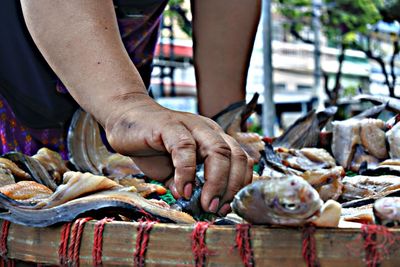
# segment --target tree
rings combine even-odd
[[[358,35],[367,35],[369,31],[369,25],[375,25],[381,18],[379,7],[382,5],[380,0],[324,0],[322,6],[320,7],[321,13],[322,31],[329,41],[341,49],[338,57],[339,67],[335,77],[335,82],[333,88],[328,88],[328,83],[327,74],[324,72],[325,82],[325,90],[330,100],[331,104],[335,104],[339,96],[339,92],[341,87],[342,70],[346,49],[353,48],[357,42]],[[312,15],[312,4],[311,0],[279,0],[278,11],[288,19],[288,27],[293,36],[307,43],[313,43],[313,40],[302,38],[301,31],[305,26],[310,25]]]

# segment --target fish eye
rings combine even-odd
[[[298,208],[298,204],[294,203],[281,203],[281,205],[284,209],[291,210],[291,211],[294,210]]]

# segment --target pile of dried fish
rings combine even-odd
[[[248,105],[244,102],[233,104],[214,118],[228,134],[237,140],[257,164],[258,170],[254,175],[252,183],[238,191],[231,205],[235,213],[217,221],[217,223],[245,223],[296,226],[310,224],[322,227],[339,227],[343,222],[376,223],[392,226],[400,223],[400,198],[395,197],[400,194],[400,125],[396,101],[380,101],[380,105],[344,121],[331,121],[338,109],[334,106],[318,112],[312,111],[298,120],[280,137],[271,139],[271,143],[265,143],[259,134],[244,132],[246,120],[256,108],[257,94]],[[180,199],[172,206],[154,196],[166,194],[167,189],[160,185],[147,183],[146,178],[130,157],[110,152],[103,143],[100,128],[91,115],[79,110],[73,117],[68,137],[69,162],[62,160],[59,154],[44,148],[31,157],[15,152],[5,154],[0,159],[0,217],[19,224],[40,227],[73,220],[78,217],[88,215],[98,218],[111,215],[122,220],[135,220],[144,216],[151,217],[163,222],[192,223],[204,216],[200,203],[201,188],[204,183],[203,167],[199,164],[195,189],[190,200]],[[396,110],[396,117],[386,122],[375,117],[385,109]]]
[[[249,222],[288,225],[299,225],[310,222],[318,225],[321,220],[326,222],[326,218],[311,208],[310,199],[305,198],[303,193],[288,183],[294,176],[301,177],[319,193],[319,198],[313,198],[315,203],[321,200],[332,203],[331,200],[338,200],[343,208],[337,209],[337,203],[333,204],[335,217],[330,217],[330,223],[324,225],[332,225],[339,215],[341,222],[378,223],[389,225],[397,225],[400,217],[398,207],[400,202],[400,198],[394,198],[400,194],[400,126],[399,122],[400,101],[396,99],[367,97],[363,95],[363,99],[379,102],[380,106],[375,106],[349,119],[342,121],[329,121],[337,110],[333,107],[321,112],[312,111],[298,120],[281,136],[273,140],[271,145],[267,144],[262,152],[258,172],[254,177],[254,182],[240,191],[236,196],[232,206],[236,213]],[[380,113],[386,109],[395,112],[394,117],[386,122],[377,118]],[[325,124],[329,124],[330,131],[321,132]],[[300,213],[303,217],[299,221],[296,212]],[[310,211],[316,219],[310,219]],[[308,205],[307,211],[301,209]],[[319,147],[322,143],[325,150]],[[311,192],[309,187],[304,191]],[[320,212],[324,209],[319,205]],[[289,205],[292,210],[288,210]]]

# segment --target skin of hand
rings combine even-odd
[[[20,0],[27,27],[38,48],[52,68],[67,87],[70,93],[82,108],[94,115],[106,130],[107,137],[112,147],[118,152],[133,157],[138,166],[150,177],[156,177],[162,180],[173,176],[172,188],[175,195],[189,197],[192,192],[196,163],[205,162],[205,183],[201,197],[201,203],[204,210],[224,214],[229,210],[229,203],[237,191],[251,181],[253,164],[246,154],[234,140],[223,132],[216,123],[207,118],[192,114],[174,111],[163,108],[150,98],[136,69],[123,46],[118,29],[112,0],[67,0]]]

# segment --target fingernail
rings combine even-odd
[[[192,194],[193,188],[192,184],[190,183],[189,183],[185,185],[184,190],[184,195],[186,199],[190,199]]]
[[[221,208],[220,207],[219,214],[224,216],[230,212],[231,211],[231,207],[229,203],[225,203]]]
[[[219,198],[217,197],[215,198],[214,198],[211,202],[209,206],[209,211],[212,213],[216,213],[218,209],[219,205]]]

